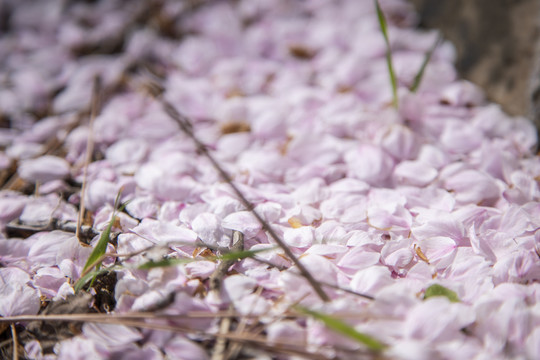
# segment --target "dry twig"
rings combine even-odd
[[[17,334],[15,326],[16,325],[12,323],[11,326],[11,331],[13,343],[13,360],[17,360],[19,359],[18,352],[18,348],[19,344],[18,343]]]
[[[277,234],[267,221],[262,218],[262,216],[255,211],[254,206],[245,196],[234,183],[231,177],[223,168],[208,150],[207,146],[202,143],[194,133],[190,119],[176,110],[174,106],[162,97],[163,88],[158,83],[146,81],[144,83],[145,87],[156,100],[160,101],[165,111],[171,118],[177,122],[181,129],[194,143],[198,152],[206,157],[221,177],[232,189],[244,206],[254,215],[257,220],[268,233],[273,240],[280,246],[287,256],[297,267],[300,273],[304,276],[320,299],[327,303],[331,299],[322,288],[320,284],[300,261],[287,245]]]
[[[222,260],[210,277],[209,282],[209,294],[217,298],[220,296],[220,292],[223,279],[226,275],[229,269],[235,262],[234,260]],[[226,338],[218,338],[212,352],[212,360],[220,360],[227,359],[226,352]],[[244,236],[241,232],[234,230],[232,237],[232,244],[230,248],[230,252],[238,252],[244,250]],[[220,328],[220,333],[225,334],[229,332],[231,321],[231,317],[225,317],[221,319]]]

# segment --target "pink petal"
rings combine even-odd
[[[182,227],[176,226],[173,224],[147,218],[142,221],[139,225],[131,230],[134,233],[139,235],[144,238],[157,244],[171,244],[184,242],[189,244],[194,243],[197,239],[197,234],[192,230]]]
[[[309,254],[313,254],[323,256],[327,258],[335,258],[344,254],[348,252],[349,249],[345,246],[341,245],[323,244],[314,244],[307,249],[305,253]]]
[[[149,217],[155,217],[159,209],[157,202],[151,197],[136,197],[129,202],[126,207],[126,211],[132,216],[136,218],[141,219]]]
[[[71,233],[67,233],[56,230],[49,233],[43,234],[31,247],[28,254],[28,260],[32,263],[34,267],[49,266],[54,266],[60,264],[63,260],[70,259],[76,261],[81,264],[85,262],[92,249],[87,247],[82,247],[76,237]]]
[[[453,254],[454,251],[457,246],[455,241],[450,238],[442,236],[435,237],[425,238],[418,240],[418,245],[423,253],[429,260],[431,262],[435,262]]]
[[[58,347],[57,352],[59,360],[86,360],[91,358],[98,359],[104,357],[104,354],[100,353],[97,348],[97,344],[92,340],[81,337],[75,337],[61,342]]]
[[[421,187],[425,186],[432,182],[437,177],[438,173],[436,169],[432,167],[425,163],[417,161],[404,161],[397,165],[394,170],[393,176],[395,180],[398,184],[418,186]]]
[[[235,303],[239,301],[244,297],[252,293],[257,285],[257,282],[251,278],[241,275],[234,275],[226,278],[223,282],[223,289],[227,294],[229,298]]]
[[[92,340],[108,347],[121,347],[132,343],[141,339],[142,335],[140,332],[134,329],[123,325],[113,324],[84,323],[82,331],[85,336]]]
[[[278,221],[282,214],[282,205],[274,202],[269,201],[264,203],[259,204],[255,207],[255,211],[260,215],[267,221],[271,223]]]
[[[132,305],[130,309],[131,311],[142,312],[148,311],[157,307],[159,308],[162,304],[168,303],[170,298],[171,298],[171,294],[169,290],[164,288],[157,290],[151,290],[137,296]]]
[[[330,189],[333,194],[343,193],[352,194],[365,194],[369,189],[370,187],[366,182],[355,179],[349,178],[345,178],[334,182],[330,185]]]
[[[417,161],[419,161],[430,165],[436,169],[440,169],[449,163],[448,155],[444,151],[433,145],[427,144],[422,146],[417,157]]]
[[[259,233],[262,228],[262,226],[250,211],[240,211],[229,215],[225,217],[222,221],[221,226],[227,229],[236,230],[242,232],[246,238],[250,238],[254,237]]]
[[[68,162],[62,158],[48,155],[34,159],[22,161],[19,165],[18,170],[19,175],[24,179],[33,182],[38,182],[42,183],[54,180],[63,179],[67,178],[70,173],[70,166]]]
[[[194,219],[191,225],[193,230],[197,233],[198,237],[204,242],[212,246],[217,246],[220,242],[223,235],[223,231],[221,225],[221,219],[215,215],[211,213],[201,213]]]
[[[412,227],[411,231],[415,238],[419,239],[423,239],[440,236],[447,237],[458,243],[464,242],[466,238],[465,228],[461,222],[452,218],[449,214],[443,212],[439,213],[434,213],[435,217],[434,219],[430,219],[421,225]]]
[[[185,265],[186,275],[192,278],[196,278],[205,279],[209,277],[215,270],[217,266],[216,262],[208,261],[195,261],[197,262],[190,263]]]
[[[384,181],[390,175],[394,165],[394,162],[389,155],[378,147],[365,144],[367,145],[360,145],[357,150],[348,152],[345,155],[345,160],[349,168],[350,176],[373,185],[377,185]]]
[[[34,276],[33,285],[40,291],[42,295],[46,295],[49,299],[57,295],[58,291],[62,285],[67,283],[68,279],[67,280],[63,272],[57,267],[46,267],[38,270]]]
[[[440,138],[440,142],[445,149],[450,153],[459,154],[468,153],[480,147],[482,139],[478,134],[478,131],[474,127],[464,124],[459,121],[456,121],[447,123]]]
[[[459,330],[472,323],[475,319],[475,314],[468,306],[457,303],[450,303],[449,300],[443,297],[434,297],[420,303],[408,313],[405,323],[405,334],[406,338],[427,340],[428,341],[447,341],[455,339],[462,335]]]
[[[449,177],[444,180],[444,185],[447,190],[454,191],[456,200],[461,203],[469,203],[478,204],[482,202],[489,204],[499,198],[501,192],[494,179],[482,172],[474,170],[464,170]]]
[[[479,255],[485,258],[485,259],[494,263],[497,258],[490,244],[489,240],[483,237],[479,237],[476,233],[474,225],[469,229],[469,235],[471,247],[473,249],[474,253]]]
[[[291,341],[295,342],[299,344],[305,343],[306,339],[306,329],[298,325],[296,322],[292,321],[285,320],[271,323],[266,329],[267,334],[267,338],[270,343],[274,342],[285,341]]]
[[[418,140],[414,132],[413,132],[407,127],[400,125],[391,125],[380,130],[380,134],[376,136],[381,138],[375,140],[381,143],[380,144],[383,149],[397,159],[411,159],[415,157],[418,150]]]
[[[402,239],[398,240],[391,240],[385,245],[381,251],[381,259],[383,263],[397,270],[406,266],[412,261],[413,257],[413,251],[409,239]]]
[[[98,210],[101,207],[106,204],[113,205],[120,188],[120,187],[117,183],[101,179],[97,179],[89,184],[86,194],[85,203],[86,206],[89,210],[94,211]]]
[[[341,268],[348,270],[356,270],[356,271],[367,268],[371,266],[379,263],[380,255],[378,252],[372,251],[367,250],[359,246],[356,246],[349,250],[339,261],[337,265]]]
[[[0,197],[0,223],[7,223],[16,218],[21,214],[24,208],[27,201],[25,197],[20,196],[12,197],[6,197]]]
[[[122,164],[131,163],[138,163],[144,159],[148,150],[146,144],[142,141],[138,139],[125,139],[117,142],[107,149],[106,153],[106,157],[108,161],[112,164],[117,166]]]
[[[289,246],[303,248],[311,246],[314,240],[315,235],[312,227],[304,226],[299,228],[295,229],[294,228],[286,229],[283,236],[283,239]]]
[[[197,360],[204,360],[209,359],[206,351],[194,342],[187,339],[179,335],[177,335],[164,346],[165,353],[169,358],[174,359]]]
[[[452,83],[446,87],[443,91],[441,98],[445,101],[454,106],[480,105],[484,100],[484,95],[479,87],[467,81],[461,81]]]
[[[35,315],[39,311],[40,305],[39,292],[33,288],[26,284],[30,282],[30,278],[27,273],[17,268],[9,267],[0,269],[0,315],[4,317],[9,316],[21,315],[25,314],[30,315]]]
[[[540,326],[537,326],[529,335],[527,338],[526,343],[527,356],[532,359],[533,358],[537,358],[540,354]]]
[[[362,270],[361,270],[356,273],[351,281],[350,285],[352,290],[362,293],[373,295],[378,291],[391,284],[395,281],[391,277],[390,271],[387,267],[383,266],[371,266],[367,268]]]

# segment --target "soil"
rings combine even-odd
[[[540,53],[537,49],[539,36],[540,1],[534,0],[411,0],[420,15],[420,26],[440,29],[446,38],[455,44],[458,54],[456,67],[462,76],[482,87],[490,100],[500,104],[506,112],[512,115],[526,116],[535,122],[537,128],[540,129]]]

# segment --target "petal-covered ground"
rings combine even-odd
[[[439,35],[414,29],[416,18],[407,2],[400,0],[379,1],[387,19],[393,63],[398,82],[398,105],[394,104],[386,57],[387,50],[373,0],[313,1],[142,1],[112,0],[92,2],[7,0],[0,6],[5,23],[0,43],[0,145],[6,150],[0,154],[0,227],[0,315],[15,326],[0,326],[2,354],[13,354],[12,336],[20,338],[16,353],[31,359],[290,359],[373,358],[420,359],[532,359],[540,357],[540,231],[540,160],[535,154],[536,130],[526,119],[508,117],[473,84],[455,78],[453,45],[443,42],[434,50],[417,92],[409,91],[423,62]],[[200,140],[246,198],[316,281],[315,289],[296,264],[218,172],[189,134]],[[111,222],[113,230],[101,268],[109,268],[74,296],[76,283],[84,273],[90,254]],[[87,314],[85,324],[30,321],[35,314]],[[191,120],[186,133],[164,108],[168,103]],[[102,79],[101,106],[91,106],[93,81],[97,74]],[[75,233],[81,199],[87,211],[78,239]],[[164,90],[157,100],[146,91],[150,82]],[[120,192],[126,209],[115,213],[115,200]],[[215,258],[233,248],[233,259]],[[87,149],[93,149],[92,160],[86,167]],[[94,122],[88,113],[100,108]],[[16,315],[31,316],[14,322]]]

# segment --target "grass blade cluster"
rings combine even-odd
[[[122,189],[118,193],[116,198],[113,212],[110,220],[106,229],[102,233],[98,242],[91,253],[83,269],[83,272],[87,271],[97,260],[105,254],[110,237],[111,232],[114,224],[116,220],[116,215],[117,211],[122,211],[127,204],[128,203],[123,204],[119,207],[119,200],[121,195]],[[96,265],[97,270],[100,268],[101,262]]]
[[[97,272],[99,271],[101,266],[103,256],[106,252],[109,241],[112,228],[116,220],[116,213],[123,210],[128,203],[126,202],[119,206],[122,189],[120,189],[116,197],[113,212],[110,220],[105,230],[101,234],[97,243],[86,262],[82,272],[83,276],[79,279],[75,285],[75,290],[76,292],[82,288],[91,277],[93,282],[98,273],[96,272],[89,272],[90,269],[95,266]],[[88,275],[92,274],[92,276]]]

